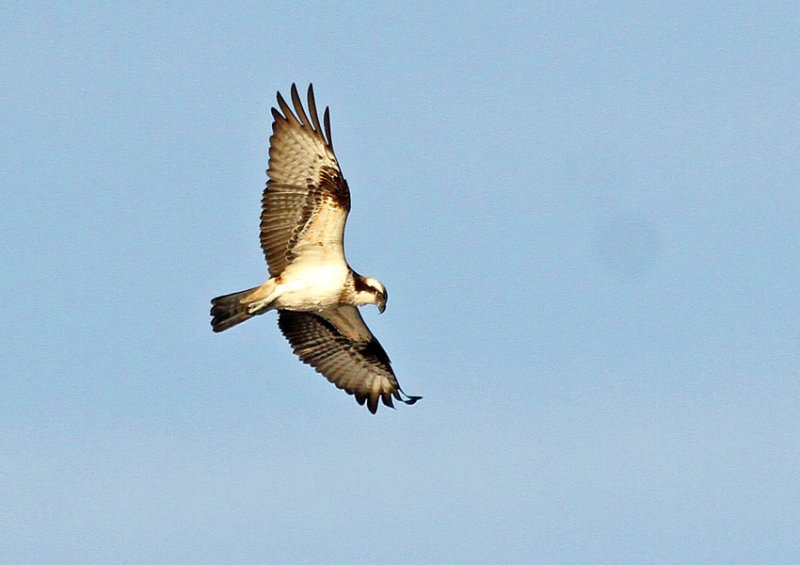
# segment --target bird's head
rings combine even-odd
[[[384,312],[388,298],[388,293],[383,284],[376,279],[356,275],[354,281],[355,285],[355,301],[356,305],[375,304],[381,314]]]

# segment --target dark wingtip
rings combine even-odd
[[[309,126],[310,123],[304,109],[296,87],[293,83],[291,91],[291,96],[292,100],[295,110],[295,112],[302,126]]]
[[[368,410],[373,414],[377,413],[378,403],[378,396],[370,396],[367,403]]]
[[[311,82],[307,92],[307,101],[312,124],[312,128],[318,136],[325,140],[323,133],[322,127],[320,123],[314,94],[313,85]]]
[[[273,106],[273,115],[277,121],[278,116],[284,121],[288,122],[292,122],[297,121],[289,106],[279,91],[277,93],[277,100],[280,111],[276,114],[276,110]]]
[[[290,92],[290,94],[292,98],[297,97],[298,89],[297,91],[296,83],[293,82],[291,85]]]
[[[325,132],[327,138],[327,142],[332,151],[333,149],[333,145],[331,132],[329,107],[326,107],[324,113],[323,119]]]
[[[349,394],[353,395],[358,404],[362,406],[366,405],[371,414],[376,414],[380,401],[386,406],[390,408],[395,409],[393,398],[407,405],[412,405],[422,398],[421,396],[410,396],[404,393],[400,388],[390,393],[386,393],[373,396],[361,393],[346,391]]]
[[[405,394],[401,389],[395,390],[394,396],[396,399],[402,402],[407,405],[412,405],[423,398],[420,396],[412,396]],[[405,396],[405,398],[402,397]]]

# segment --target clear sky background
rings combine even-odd
[[[249,3],[244,6],[6,2],[0,8],[0,187],[2,325],[0,329],[0,547],[7,563],[117,564],[382,563],[787,563],[800,561],[800,11],[797,2],[744,2],[711,9],[707,3],[398,4],[377,8],[354,3]],[[357,271],[382,279],[391,293],[386,315],[365,308],[365,318],[386,347],[405,391],[425,397],[418,405],[372,415],[293,357],[271,313],[218,336],[209,330],[209,298],[259,284],[267,276],[257,234],[274,92],[314,83],[320,106],[331,105],[333,138],[354,199],[347,235],[348,259]]]

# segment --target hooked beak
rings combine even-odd
[[[384,312],[386,308],[386,302],[385,298],[378,301],[376,305],[380,314],[384,313]]]

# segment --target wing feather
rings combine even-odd
[[[302,105],[296,86],[292,84],[291,95],[294,111],[279,92],[277,96],[278,108],[272,108],[273,122],[269,154],[268,181],[262,197],[261,232],[261,245],[272,276],[277,276],[292,262],[302,258],[304,252],[313,250],[315,261],[319,259],[319,250],[323,249],[328,259],[344,261],[343,237],[346,220],[350,207],[350,193],[330,142],[330,126],[327,108],[325,112],[325,131],[321,129],[312,87],[308,90],[308,107],[310,119]]]
[[[375,414],[380,400],[388,407],[393,407],[392,397],[407,404],[413,404],[421,397],[405,396],[391,368],[390,359],[381,345],[368,328],[355,306],[341,306],[334,309],[324,310],[318,313],[280,310],[279,315],[279,327],[291,345],[294,352],[303,362],[310,365],[338,388],[353,396],[360,405],[366,404],[370,412]]]
[[[332,136],[331,132],[329,107],[327,107],[325,108],[323,121],[324,120],[325,133],[329,147],[333,150]]]
[[[313,85],[309,85],[307,96],[308,104],[312,119],[314,128],[317,132],[321,133],[322,132],[316,107],[315,99],[313,91]],[[329,145],[330,147],[330,140],[327,140]],[[326,110],[327,113],[327,107]]]
[[[300,100],[298,92],[295,84],[292,84],[291,91],[291,96],[295,112],[298,118],[302,125],[308,126],[310,123],[305,113],[304,109]]]

